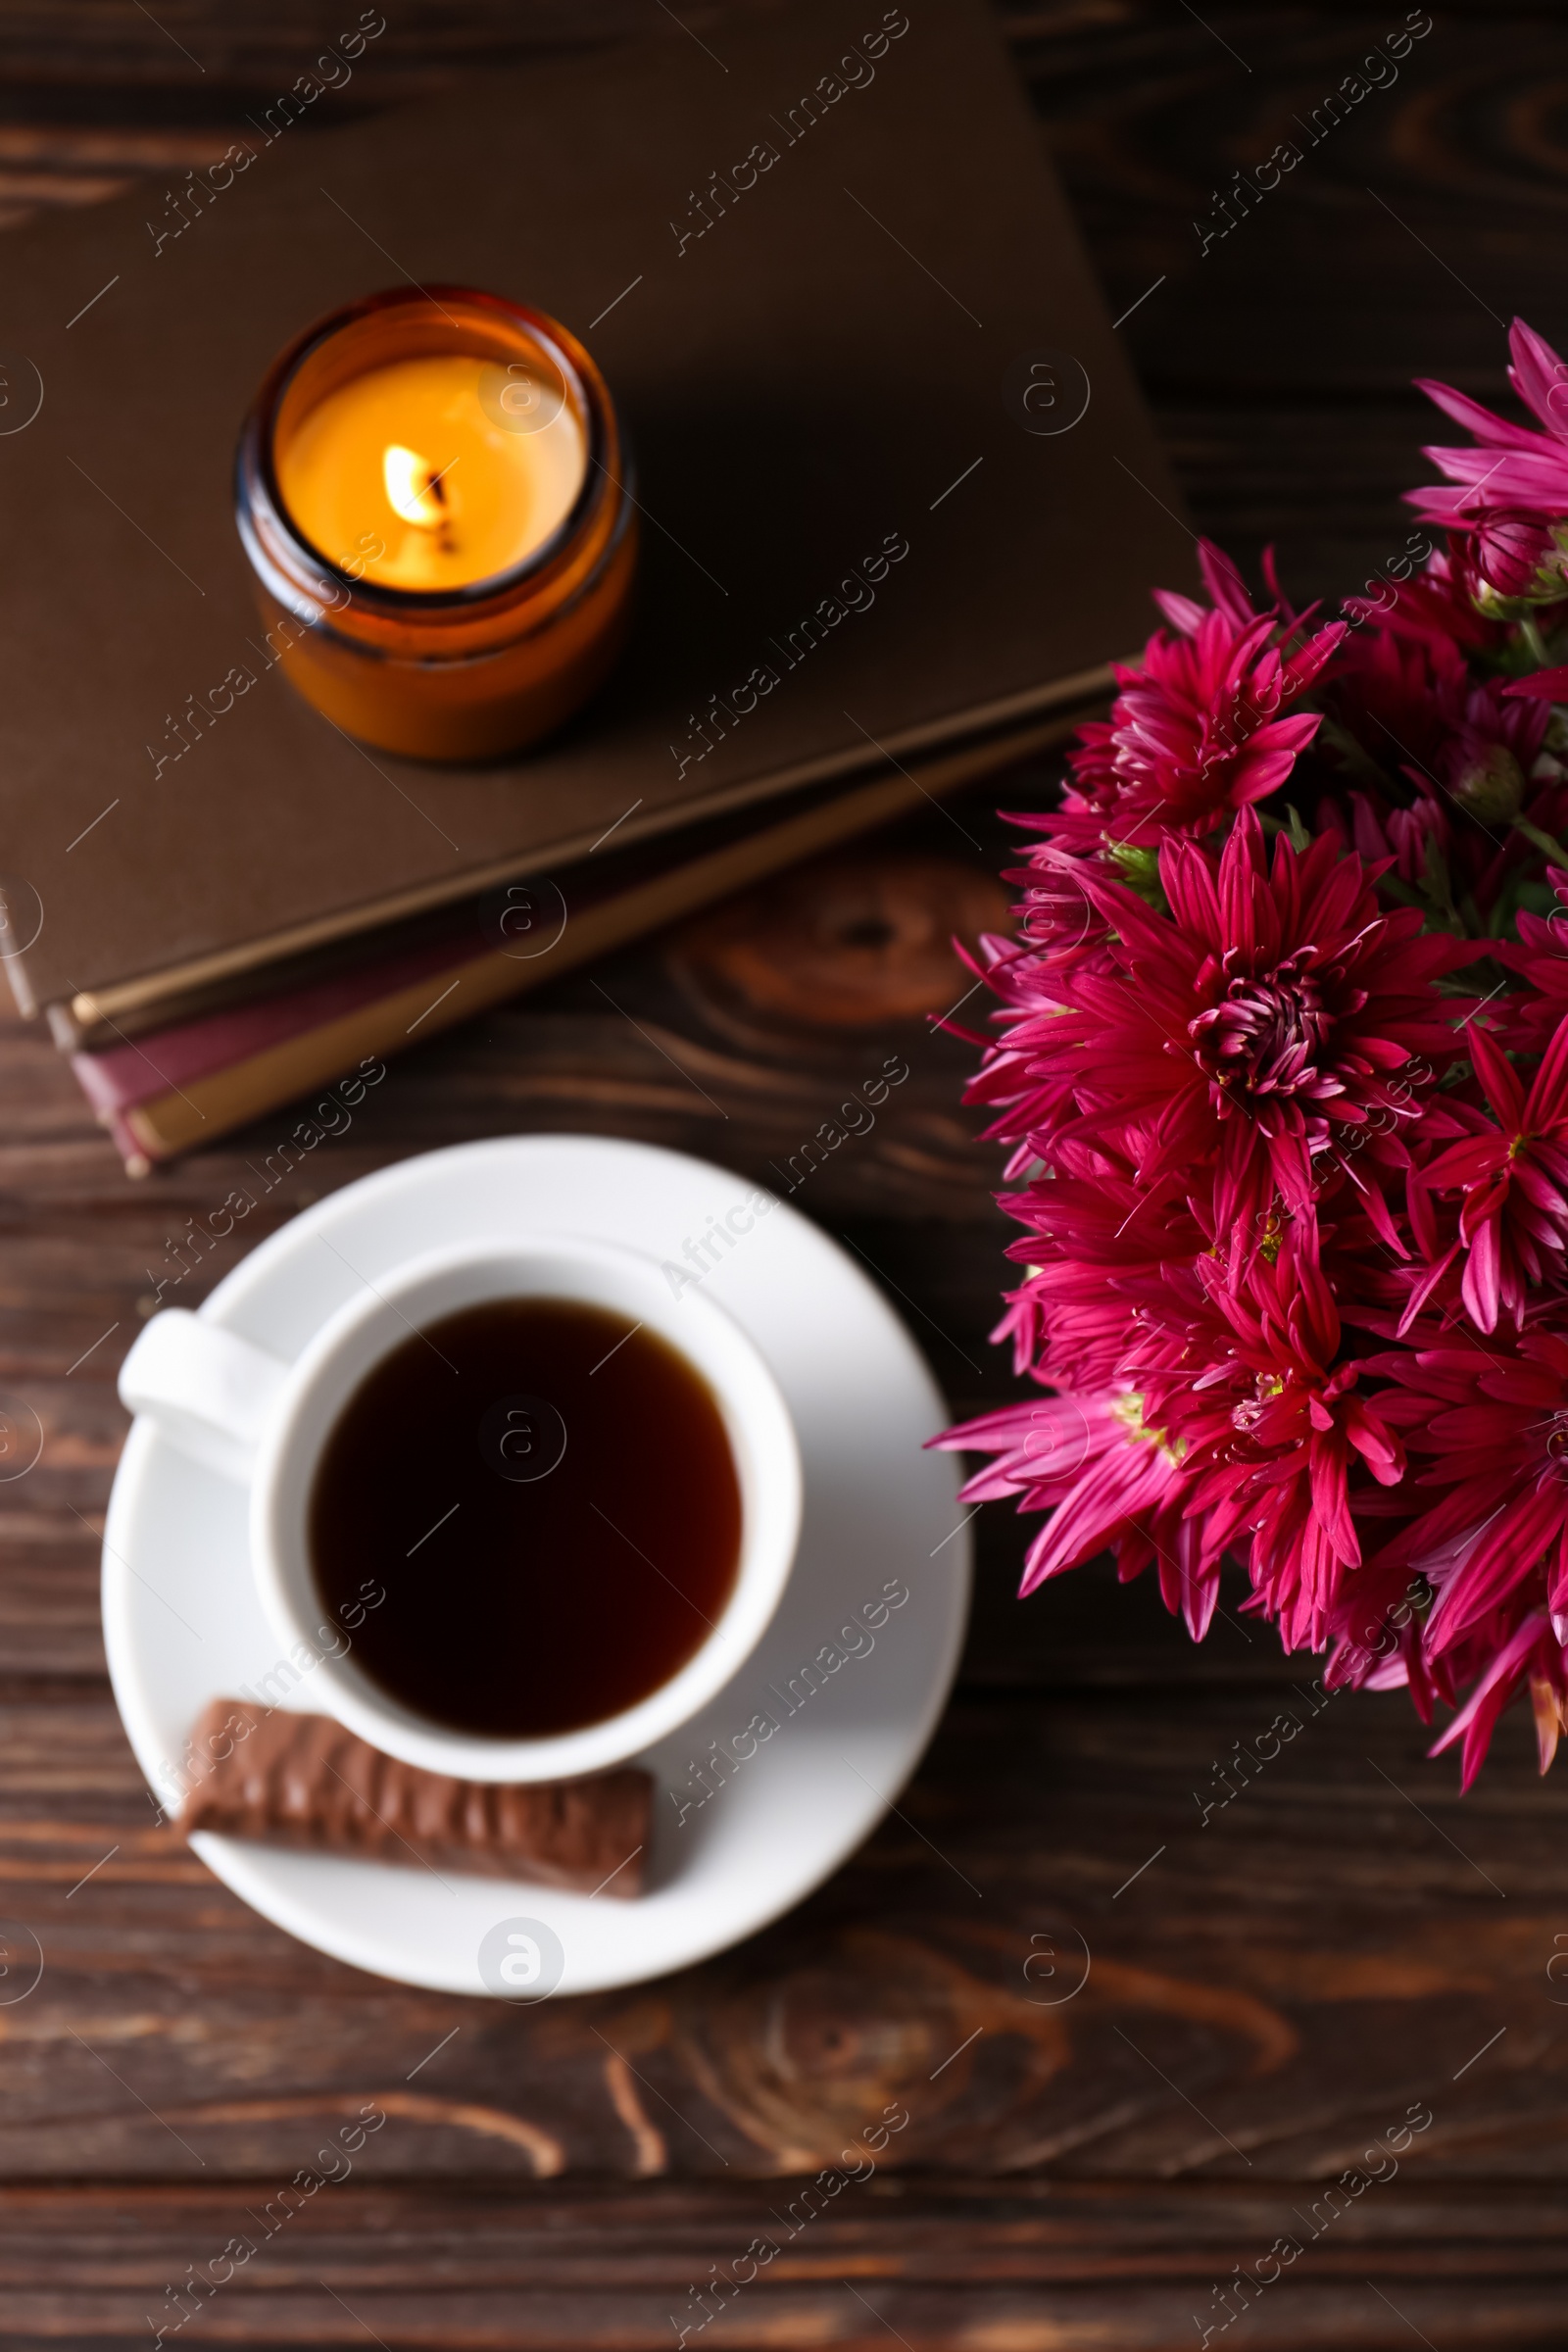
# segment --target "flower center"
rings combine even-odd
[[[1560,1406],[1549,1416],[1544,1450],[1554,1476],[1559,1483],[1568,1483],[1568,1407]]]
[[[1110,1406],[1112,1417],[1121,1422],[1131,1439],[1154,1445],[1171,1464],[1180,1463],[1186,1452],[1186,1441],[1179,1440],[1173,1445],[1163,1430],[1146,1423],[1143,1412],[1144,1398],[1139,1393],[1127,1392],[1115,1397]]]
[[[1292,1095],[1311,1086],[1318,1076],[1318,1061],[1333,1025],[1333,1015],[1324,1007],[1315,978],[1297,967],[1313,950],[1301,949],[1264,976],[1239,973],[1233,967],[1240,952],[1232,948],[1225,956],[1226,987],[1222,999],[1188,1024],[1199,1061],[1214,1082],[1232,1092],[1258,1095]]]
[[[1258,1426],[1267,1406],[1285,1393],[1286,1381],[1281,1375],[1259,1373],[1254,1376],[1254,1396],[1240,1401],[1232,1408],[1232,1425],[1240,1434],[1250,1434]]]

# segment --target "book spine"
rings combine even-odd
[[[828,803],[589,906],[571,919],[551,956],[526,965],[499,952],[468,957],[449,975],[440,969],[314,1030],[174,1092],[159,1095],[117,1115],[111,1126],[130,1173],[137,1173],[336,1079],[361,1058],[391,1054],[784,869],[1068,738],[1084,716],[1081,709],[978,747],[858,786]]]

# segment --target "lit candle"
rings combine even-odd
[[[507,393],[519,387],[492,362],[458,352],[401,361],[349,380],[316,406],[277,459],[276,473],[286,509],[304,535],[329,562],[358,547],[368,529],[385,547],[362,566],[365,579],[405,590],[446,590],[504,573],[554,535],[567,516],[582,489],[587,461],[583,431],[564,401],[531,433],[493,420]]]
[[[518,748],[563,721],[604,677],[625,632],[635,557],[634,508],[625,491],[626,457],[612,403],[587,353],[556,322],[488,295],[444,287],[374,296],[308,332],[275,366],[241,437],[237,518],[286,673],[307,697],[347,731],[388,749],[430,758],[476,759]]]

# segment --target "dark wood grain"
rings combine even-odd
[[[44,1438],[37,1466],[0,1488],[0,2342],[60,2348],[167,2342],[521,2347],[820,2344],[1048,2352],[1158,2352],[1210,2339],[1272,2349],[1558,2347],[1568,2287],[1568,1989],[1546,1972],[1568,1941],[1568,1782],[1538,1780],[1525,1725],[1507,1722],[1481,1786],[1463,1802],[1399,1697],[1323,1695],[1230,1595],[1206,1644],[1194,1649],[1148,1590],[1090,1571],[1016,1604],[1020,1530],[1004,1511],[982,1513],[977,1601],[956,1701],[902,1809],[811,1902],[733,1954],[657,1985],[525,2013],[413,1992],[342,1969],[254,1918],[159,1826],[109,1699],[96,1611],[97,1537],[123,1427],[113,1375],[155,1293],[195,1303],[240,1247],[189,1239],[297,1111],[131,1186],[42,1034],[0,1023],[0,1412]],[[1568,339],[1568,31],[1558,4],[1445,6],[1390,89],[1374,92],[1231,237],[1200,250],[1213,188],[1271,149],[1405,12],[1351,4],[1188,9],[1168,0],[1068,0],[1004,10],[1009,36],[1152,400],[1198,520],[1249,564],[1271,539],[1298,594],[1340,595],[1400,545],[1429,418],[1407,378],[1432,371],[1496,398],[1512,311]],[[996,921],[1004,836],[989,812],[1049,789],[1040,769],[710,915],[594,973],[637,1023],[612,1012],[584,975],[416,1053],[254,1212],[251,1242],[322,1194],[410,1152],[481,1135],[553,1129],[630,1134],[699,1152],[774,1185],[855,1080],[893,1053],[910,1067],[873,1131],[832,1155],[793,1196],[885,1280],[960,1412],[1010,1393],[988,1341],[1002,1267],[995,1158],[956,1101],[969,1051],[928,1026],[969,985],[943,940]],[[0,7],[0,224],[206,160],[354,14],[311,2],[68,0]],[[448,87],[461,73],[637,33],[721,45],[735,9],[633,0],[394,6],[334,119]],[[791,2233],[800,2189],[892,2100],[909,2117],[865,2178]],[[387,2116],[343,2180],[267,2230],[281,2189],[366,2101]],[[1323,2201],[1412,2105],[1433,2118],[1383,2181]],[[699,2330],[692,2296],[766,2232],[777,2259]],[[1283,2236],[1301,2254],[1230,2328],[1215,2294]],[[238,2232],[258,2250],[210,2301],[168,2297]],[[1242,1784],[1234,1762],[1288,1709],[1300,1732]]]
[[[1241,2246],[1261,2250],[1302,2228],[1292,2193],[1266,2188],[1018,2181],[998,2186],[941,2175],[916,2181],[878,2178],[817,2220],[690,2343],[724,2349],[828,2344],[838,2352],[870,2352],[897,2335],[918,2352],[972,2346],[1030,2352],[1092,2344],[1126,2352],[1186,2352]],[[545,2352],[569,2341],[642,2352],[672,2345],[697,2288],[763,2233],[782,2241],[777,2197],[747,2188],[359,2188],[351,2181],[306,2205],[182,2330],[183,2340],[260,2344],[456,2346]],[[1405,2185],[1400,2179],[1345,2216],[1253,2309],[1248,2340],[1256,2346],[1396,2352],[1415,2326],[1448,2352],[1479,2352],[1500,2341],[1546,2350],[1560,2343],[1562,2200],[1554,2190]],[[22,2189],[0,2197],[0,2228],[33,2242],[38,2267],[24,2275],[0,2252],[9,2346],[152,2341],[146,2315],[172,2311],[164,2290],[239,2233],[262,2234],[232,2190],[78,2192]]]
[[[157,1826],[102,1692],[32,1691],[8,1703],[0,1754],[8,1780],[31,1778],[30,1805],[0,1822],[4,1906],[44,1947],[43,1980],[4,2016],[9,2079],[0,2152],[4,2179],[259,2180],[308,2162],[325,2120],[375,2101],[392,2120],[355,2163],[356,2178],[778,2177],[828,2167],[895,2101],[908,2116],[876,2171],[1132,2180],[1329,2180],[1422,2101],[1433,2121],[1403,2156],[1400,2178],[1560,2178],[1568,2150],[1553,1938],[1560,1921],[1565,1796],[1531,1787],[1520,1741],[1504,1740],[1493,1788],[1479,1808],[1422,1783],[1420,1734],[1396,1707],[1331,1697],[1319,1723],[1306,1688],[1168,1695],[1151,1723],[1144,1695],[1038,1695],[962,1688],[911,1796],[837,1879],[766,1936],[705,1966],[626,1992],[516,2012],[359,1978],[254,1918]],[[1204,1820],[1218,1763],[1291,1706],[1303,1734],[1240,1795]],[[14,1934],[9,1982],[28,1982],[26,1951]]]

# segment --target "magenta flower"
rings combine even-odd
[[[1420,1576],[1435,1593],[1420,1636],[1424,1659],[1444,1691],[1478,1675],[1478,1686],[1438,1745],[1464,1740],[1464,1785],[1473,1780],[1498,1713],[1527,1681],[1535,1681],[1545,1769],[1568,1681],[1563,1647],[1568,1632],[1568,1336],[1543,1330],[1522,1334],[1509,1353],[1472,1341],[1375,1359],[1375,1368],[1400,1384],[1383,1404],[1386,1418],[1403,1427],[1411,1449],[1434,1457],[1418,1484],[1447,1493],[1398,1532],[1374,1566],[1384,1575]]]
[[[1010,1042],[1037,1077],[1043,1130],[1102,1141],[1123,1152],[1150,1186],[1178,1171],[1212,1191],[1215,1229],[1266,1215],[1276,1193],[1298,1211],[1310,1207],[1315,1164],[1349,1173],[1351,1134],[1372,1163],[1400,1163],[1396,1130],[1415,1116],[1426,1079],[1451,1056],[1451,1029],[1435,984],[1476,952],[1462,942],[1424,934],[1416,911],[1380,909],[1362,861],[1323,836],[1300,854],[1281,835],[1269,865],[1257,817],[1244,810],[1219,857],[1179,838],[1161,848],[1158,871],[1171,915],[1156,914],[1128,888],[1092,876],[1085,889],[1115,929],[1115,975],[1068,974],[1059,990],[1059,1006],[1022,1018]]]
[[[1506,642],[1506,624],[1478,612],[1472,595],[1473,583],[1466,564],[1442,547],[1434,549],[1421,570],[1401,581],[1382,581],[1388,597],[1347,597],[1342,608],[1356,629],[1375,622],[1379,631],[1426,648],[1441,660],[1446,649],[1494,650]],[[1461,535],[1454,544],[1462,551],[1466,543]],[[1352,635],[1346,650],[1360,642]]]
[[[1110,720],[1082,729],[1062,806],[1013,822],[1036,837],[1019,868],[1018,933],[982,942],[970,964],[995,1004],[970,1094],[1009,1154],[1001,1205],[1020,1230],[998,1331],[1035,1394],[936,1442],[989,1457],[964,1494],[1047,1515],[1027,1553],[1024,1592],[1111,1546],[1124,1579],[1156,1565],[1164,1601],[1202,1636],[1228,1560],[1288,1645],[1328,1649],[1331,1684],[1406,1691],[1423,1721],[1453,1709],[1434,1752],[1457,1745],[1468,1787],[1502,1710],[1529,1691],[1544,1770],[1568,1719],[1568,668],[1546,665],[1568,641],[1568,365],[1516,322],[1512,381],[1536,421],[1516,426],[1443,386],[1427,387],[1477,446],[1432,452],[1448,481],[1413,499],[1449,536],[1416,575],[1346,602],[1348,627],[1290,611],[1268,561],[1263,612],[1214,548],[1200,551],[1208,604],[1168,594],[1141,668],[1122,670]]]
[[[1153,849],[1164,832],[1207,833],[1248,805],[1278,790],[1318,726],[1318,714],[1300,709],[1300,699],[1347,632],[1344,622],[1330,622],[1290,654],[1283,648],[1304,622],[1278,606],[1258,614],[1229,562],[1209,542],[1200,542],[1200,560],[1212,610],[1180,595],[1159,591],[1155,599],[1175,634],[1158,631],[1147,642],[1142,668],[1116,667],[1119,696],[1109,722],[1091,722],[1080,729],[1080,748],[1071,755],[1074,782],[1058,813],[1044,821],[1054,839],[1080,850],[1113,844]]]
[[[1452,847],[1452,826],[1443,804],[1430,796],[1418,795],[1410,807],[1378,809],[1361,791],[1347,794],[1351,822],[1347,847],[1352,846],[1367,866],[1387,865],[1409,887],[1418,887],[1431,870],[1435,858],[1447,858]],[[1318,812],[1328,828],[1340,814],[1337,808]]]
[[[1268,1251],[1253,1251],[1227,1279],[1215,1257],[1199,1261],[1204,1302],[1174,1360],[1146,1374],[1147,1408],[1183,1451],[1193,1514],[1205,1514],[1203,1562],[1215,1570],[1227,1545],[1248,1558],[1258,1608],[1279,1622],[1287,1648],[1324,1645],[1348,1571],[1359,1565],[1362,1553],[1351,1511],[1351,1477],[1364,1474],[1385,1488],[1398,1483],[1405,1464],[1400,1441],[1360,1387],[1361,1363],[1344,1356],[1339,1309],[1316,1258],[1315,1237],[1308,1225],[1298,1243],[1288,1229]]]
[[[1324,683],[1324,704],[1342,731],[1338,750],[1333,742],[1320,746],[1318,756],[1344,770],[1354,757],[1359,776],[1364,777],[1365,746],[1377,767],[1392,775],[1413,768],[1419,773],[1439,751],[1445,736],[1444,716],[1436,698],[1439,685],[1451,680],[1462,692],[1468,679],[1461,647],[1446,634],[1406,632],[1388,625],[1349,637],[1334,661]]]
[[[1568,664],[1537,671],[1529,676],[1515,680],[1503,687],[1502,691],[1507,697],[1532,699],[1548,703],[1568,701]]]
[[[992,1338],[1011,1337],[1019,1371],[1046,1357],[1058,1384],[1076,1392],[1114,1387],[1137,1346],[1150,1301],[1162,1299],[1167,1266],[1190,1261],[1207,1250],[1210,1239],[1187,1205],[1176,1183],[1152,1190],[1140,1184],[1129,1167],[1079,1143],[1056,1147],[1054,1176],[1017,1195],[1002,1195],[1000,1205],[1027,1229],[1026,1239],[1009,1246],[1008,1255],[1026,1265],[1026,1280],[1008,1298],[1006,1316]]]
[[[1498,599],[1547,603],[1564,597],[1563,556],[1568,540],[1557,528],[1568,515],[1568,368],[1539,334],[1517,317],[1510,331],[1510,384],[1544,429],[1542,433],[1511,423],[1456,390],[1424,378],[1417,385],[1450,417],[1475,435],[1473,448],[1429,447],[1424,452],[1456,488],[1425,487],[1405,495],[1422,517],[1465,536],[1482,590]]]
[[[1544,1053],[1568,1012],[1568,873],[1556,869],[1550,876],[1550,888],[1561,904],[1545,917],[1522,908],[1517,918],[1518,943],[1500,943],[1494,952],[1499,961],[1527,983],[1522,993],[1502,1000],[1498,1012],[1505,1019],[1508,1043],[1523,1051]]]
[[[1435,698],[1444,729],[1433,763],[1437,775],[1411,774],[1411,783],[1426,786],[1434,782],[1447,793],[1451,803],[1487,829],[1505,826],[1530,801],[1550,712],[1545,703],[1516,700],[1491,678],[1466,685],[1456,678],[1441,685]],[[1502,841],[1491,834],[1499,849]]]
[[[1562,1273],[1568,1221],[1568,1023],[1558,1030],[1528,1092],[1496,1043],[1478,1023],[1468,1031],[1471,1057],[1497,1125],[1453,1144],[1423,1169],[1421,1182],[1430,1192],[1460,1191],[1459,1240],[1465,1258],[1461,1292],[1464,1307],[1481,1332],[1494,1332],[1502,1311],[1517,1325],[1523,1322],[1528,1291]]]
[[[1468,894],[1479,912],[1489,915],[1508,875],[1539,863],[1540,851],[1511,826],[1521,812],[1538,827],[1553,828],[1565,811],[1560,762],[1542,754],[1550,714],[1546,703],[1517,700],[1498,678],[1470,676],[1457,646],[1447,642],[1417,643],[1383,632],[1348,649],[1335,667],[1329,694],[1331,710],[1353,740],[1363,763],[1352,776],[1343,756],[1354,845],[1367,861],[1392,856],[1400,879],[1419,891],[1441,882],[1456,906]],[[1386,778],[1371,798],[1362,746],[1370,748]],[[1319,804],[1319,823],[1337,823],[1339,804]]]
[[[1213,1592],[1201,1606],[1195,1572],[1199,1533],[1183,1515],[1184,1484],[1179,1456],[1160,1432],[1146,1425],[1138,1393],[1124,1384],[1100,1394],[1045,1396],[990,1413],[932,1442],[939,1448],[988,1453],[997,1458],[962,1487],[961,1500],[975,1502],[1012,1496],[1027,1510],[1049,1509],[1053,1516],[1028,1548],[1019,1596],[1109,1547],[1114,1549],[1123,1582],[1157,1558],[1166,1605],[1186,1608],[1195,1637],[1201,1638],[1212,1612]]]
[[[1568,1694],[1563,1648],[1542,1612],[1530,1611],[1505,1635],[1499,1626],[1492,1643],[1478,1649],[1479,1677],[1472,1691],[1431,1750],[1434,1756],[1461,1743],[1461,1789],[1469,1789],[1484,1761],[1494,1729],[1503,1710],[1528,1683],[1534,1706],[1543,1773],[1550,1766],[1560,1732],[1568,1726],[1564,1703]]]

